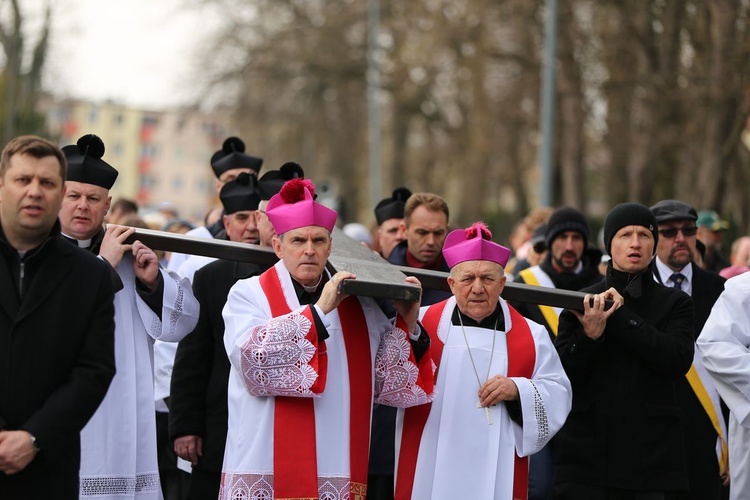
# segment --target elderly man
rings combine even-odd
[[[373,400],[404,405],[425,403],[432,398],[432,368],[429,357],[413,352],[410,341],[427,351],[417,329],[418,303],[395,303],[398,315],[393,325],[371,298],[348,297],[340,292],[341,279],[356,279],[352,273],[340,272],[330,278],[325,268],[331,249],[331,233],[338,214],[314,200],[314,187],[309,180],[292,179],[268,203],[266,212],[277,234],[272,243],[280,262],[260,276],[240,281],[231,289],[223,314],[226,327],[224,341],[231,365],[229,385],[229,423],[220,498],[364,498],[366,491],[371,408]],[[418,286],[415,277],[406,280]]]
[[[157,445],[154,415],[153,354],[153,339],[177,342],[190,332],[197,322],[199,307],[187,282],[159,268],[158,259],[154,252],[139,241],[129,244],[124,241],[135,232],[133,228],[113,225],[103,227],[104,218],[112,200],[108,193],[119,173],[102,158],[105,148],[100,138],[92,134],[81,137],[76,144],[63,147],[69,167],[66,183],[66,192],[59,215],[63,235],[78,247],[87,249],[109,264],[122,285],[115,295],[115,351],[117,372],[105,399],[81,434],[81,452],[80,489],[82,498],[161,498],[160,483],[157,462]]]
[[[716,302],[697,341],[697,347],[705,367],[730,410],[729,431],[729,455],[731,484],[730,493],[731,500],[746,500],[750,491],[750,273],[745,273],[727,281],[725,290]]]
[[[689,491],[681,498],[693,500],[719,500],[721,493],[722,476],[727,476],[727,432],[721,408],[720,398],[696,351],[693,364],[687,376],[676,381],[676,395],[683,412],[683,427],[690,486]],[[692,260],[696,251],[697,213],[692,206],[677,200],[663,200],[650,207],[658,224],[659,235],[653,269],[655,279],[668,286],[680,289],[692,297],[695,308],[695,325],[694,338],[697,338],[716,301],[724,289],[724,278],[714,273],[699,268]]]
[[[615,206],[607,215],[604,225],[604,241],[607,252],[611,257],[605,281],[584,290],[583,312],[566,310],[561,314],[556,344],[563,366],[573,386],[573,410],[555,440],[555,493],[558,500],[654,499],[670,500],[687,490],[688,482],[682,427],[682,412],[675,395],[676,382],[687,374],[693,360],[694,316],[692,299],[683,292],[663,286],[653,279],[651,263],[659,240],[656,220],[649,208],[637,203],[626,203]]]
[[[65,190],[66,162],[63,153],[51,142],[36,136],[21,136],[7,143],[0,159],[0,311],[0,420],[0,498],[11,500],[34,498],[74,499],[78,497],[78,472],[80,461],[80,432],[101,402],[115,373],[113,289],[108,265],[90,255],[71,246],[60,237],[57,217]]]
[[[570,385],[546,330],[540,325],[527,320],[500,298],[506,280],[504,269],[511,251],[493,242],[487,226],[477,223],[467,229],[455,230],[447,236],[442,253],[451,269],[448,282],[454,297],[421,310],[421,320],[431,339],[431,356],[438,369],[436,384],[437,395],[431,404],[399,411],[396,499],[472,499],[526,499],[528,464],[525,457],[540,450],[563,424],[570,410],[572,397]]]

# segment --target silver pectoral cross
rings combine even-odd
[[[493,421],[489,407],[483,407],[480,400],[477,404],[477,408],[486,410],[485,411],[488,425],[493,425]]]

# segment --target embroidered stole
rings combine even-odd
[[[396,477],[395,500],[408,500],[412,498],[413,484],[422,433],[431,409],[431,403],[407,408],[404,413],[402,436]],[[508,304],[512,327],[506,334],[508,355],[508,370],[507,377],[518,377],[531,378],[536,362],[535,344],[526,320]],[[437,380],[442,352],[444,345],[438,335],[438,330],[448,299],[428,307],[422,319],[422,325],[431,338],[430,352],[436,367],[435,380]],[[514,467],[513,500],[526,500],[528,495],[528,457],[521,458],[516,453]],[[450,316],[445,319],[450,322]]]
[[[535,268],[528,268],[520,271],[519,275],[523,278],[525,283],[534,286],[544,286],[550,288],[556,288],[550,278],[540,270],[539,276],[531,269]],[[548,325],[555,336],[557,336],[559,320],[559,315],[563,309],[539,304],[538,307]]]
[[[350,400],[350,499],[365,499],[367,478],[372,400],[372,363],[367,323],[358,299],[352,296],[345,299],[337,308],[341,324],[348,365]],[[316,444],[314,398],[304,398],[276,396],[274,418],[274,499],[318,499],[317,449]],[[288,314],[292,311],[285,298],[276,268],[272,267],[260,276],[260,284],[268,300],[273,318]],[[306,337],[317,349],[317,355],[309,362],[319,377],[310,389],[318,395],[324,391],[327,378],[327,353],[324,341],[319,342],[311,310],[309,306],[303,313],[313,324]]]

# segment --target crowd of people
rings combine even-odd
[[[750,236],[736,239],[727,258],[720,245],[729,224],[712,211],[699,211],[681,200],[618,204],[609,211],[594,244],[586,215],[573,207],[537,208],[512,229],[509,248],[501,245],[484,222],[451,230],[449,204],[439,195],[400,187],[373,208],[375,225],[342,224],[336,211],[317,201],[314,180],[295,162],[262,172],[263,159],[247,154],[243,140],[230,136],[210,160],[221,205],[199,226],[181,218],[170,203],[159,205],[166,221],[157,229],[267,247],[279,258],[272,266],[183,254],[167,254],[138,242],[135,228],[148,227],[134,202],[109,196],[119,172],[104,159],[105,144],[91,133],[62,148],[39,136],[19,136],[3,148],[0,168],[0,499],[381,499],[737,500],[750,498],[750,299]],[[419,301],[387,300],[346,294],[341,283],[358,279],[355,273],[328,267],[336,225],[391,264],[446,273],[448,291],[425,288],[415,276],[403,283],[419,291]],[[503,299],[508,279],[520,285],[583,292],[580,308],[570,309]]]

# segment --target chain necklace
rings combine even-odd
[[[483,385],[479,376],[479,373],[474,359],[472,353],[464,327],[460,310],[458,316],[462,332],[473,369],[480,389]],[[498,314],[493,329],[493,336],[491,352],[485,379],[485,383],[488,381],[492,364],[495,348],[496,334],[499,317]],[[489,407],[483,407],[480,400],[477,404],[477,408],[485,410],[488,425],[493,425],[493,421],[491,415]]]

